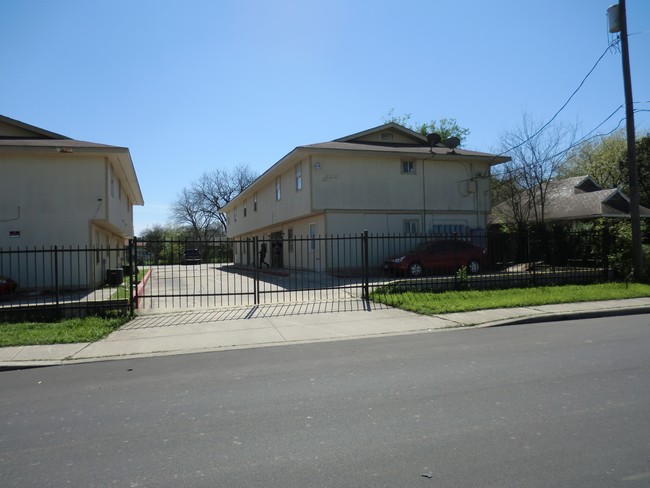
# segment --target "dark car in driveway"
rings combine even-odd
[[[0,295],[8,295],[16,291],[18,284],[15,280],[5,276],[0,276]]]
[[[200,253],[198,249],[185,249],[182,254],[182,264],[201,264],[201,257]]]
[[[465,266],[470,274],[475,274],[479,273],[485,261],[487,254],[487,250],[468,241],[456,239],[443,239],[424,242],[412,250],[404,254],[387,259],[383,264],[384,271],[392,273],[417,277],[423,274],[443,274],[454,273],[459,269]]]

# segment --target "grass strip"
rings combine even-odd
[[[495,290],[485,290],[451,291],[437,293],[412,291],[387,293],[375,292],[370,295],[372,300],[405,310],[425,315],[430,315],[457,312],[466,312],[487,309],[535,306],[553,304],[636,298],[650,296],[650,285],[635,283],[606,283],[591,285],[573,285]]]
[[[40,345],[63,344],[85,342],[92,342],[102,339],[128,321],[129,317],[114,317],[110,318],[92,317],[85,317],[52,322],[0,323],[0,347],[30,345]]]

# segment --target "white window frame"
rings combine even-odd
[[[419,231],[419,221],[416,219],[404,219],[403,222],[403,234],[406,235],[417,235]]]
[[[258,192],[254,193],[253,202],[253,208],[254,212],[257,212],[257,193]]]
[[[277,176],[276,179],[276,201],[280,201],[281,199],[281,176]]]
[[[296,190],[297,191],[301,191],[302,189],[302,162],[299,162],[295,167]]]
[[[243,207],[243,214],[244,218],[247,217],[247,200],[244,200]]]
[[[414,175],[416,174],[416,165],[414,160],[413,160],[407,159],[409,160],[401,160],[400,167],[401,174]]]

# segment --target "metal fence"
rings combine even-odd
[[[23,309],[48,311],[59,314],[94,313],[109,310],[126,312],[223,307],[275,303],[295,303],[368,299],[372,294],[416,290],[482,289],[597,282],[615,279],[608,259],[618,244],[606,233],[564,233],[484,233],[437,235],[370,235],[366,233],[342,236],[195,241],[133,241],[121,248],[0,249],[0,275],[5,283],[0,290],[0,314]]]

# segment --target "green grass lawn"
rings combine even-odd
[[[116,291],[112,294],[111,299],[117,300],[120,299],[128,299],[129,297],[130,286],[131,276],[124,276],[124,282],[116,287]],[[138,275],[137,279],[138,283],[143,280],[144,277],[148,270],[148,268],[144,268],[142,269],[138,269]]]
[[[650,296],[650,285],[640,284],[609,283],[594,285],[576,285],[500,290],[468,291],[456,291],[436,293],[416,292],[392,293],[374,293],[370,296],[375,301],[406,310],[427,315],[456,312],[474,311],[484,309],[522,307],[550,304],[646,297]],[[77,318],[51,323],[0,323],[0,347],[24,345],[55,344],[86,342],[92,342],[102,339],[128,321],[129,317],[102,318],[96,317]]]
[[[85,342],[92,342],[102,339],[128,321],[128,317],[101,318],[97,317],[86,317],[52,322],[0,323],[0,347],[28,345],[40,345],[61,344]]]
[[[402,309],[426,315],[456,312],[465,312],[486,309],[534,306],[550,304],[646,297],[650,296],[650,285],[634,283],[627,284],[621,283],[607,283],[592,285],[574,285],[497,290],[452,291],[436,293],[411,291],[389,293],[375,292],[370,295],[372,300]]]

